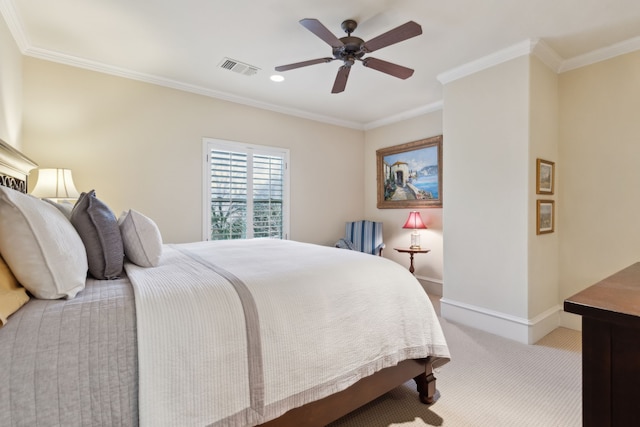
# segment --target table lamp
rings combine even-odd
[[[31,194],[36,197],[49,199],[56,202],[65,201],[71,201],[77,199],[80,195],[74,185],[72,175],[72,171],[69,169],[54,168],[48,169],[39,169],[38,179],[35,186]]]
[[[413,229],[413,233],[411,235],[411,249],[420,249],[420,235],[417,229],[427,229],[427,228],[423,221],[419,212],[417,211],[412,211],[403,227],[405,229]]]

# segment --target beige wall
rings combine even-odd
[[[536,208],[538,199],[558,200],[557,196],[536,195],[536,158],[558,162],[558,76],[535,56],[525,55],[446,83],[445,91],[444,133],[449,146],[444,152],[445,173],[444,238],[444,279],[442,306],[443,317],[464,323],[527,343],[534,343],[559,325],[560,317],[558,252],[560,232],[536,235]]]
[[[289,148],[291,164],[291,239],[330,245],[342,236],[346,220],[363,216],[364,196],[363,176],[364,132],[297,118],[163,87],[27,57],[24,61],[24,120],[23,151],[42,167],[67,167],[73,170],[75,183],[80,191],[94,190],[119,215],[122,210],[134,208],[151,217],[157,222],[165,242],[201,241],[202,219],[202,138],[207,137]]]
[[[22,56],[4,20],[0,18],[0,139],[17,148],[21,148],[22,93]]]
[[[560,248],[560,295],[563,299],[631,264],[640,260],[640,52],[635,52],[568,72],[560,74],[560,118],[559,187],[560,204],[558,226],[561,233]]]
[[[579,326],[575,319],[556,315],[564,299],[640,259],[640,167],[640,122],[637,117],[640,106],[640,52],[635,52],[557,75],[534,56],[518,58],[445,84],[444,136],[447,143],[444,153],[445,190],[444,221],[444,286],[443,313],[507,336],[522,337],[535,341],[539,333],[561,324]],[[537,157],[556,162],[555,195],[536,195],[535,190],[536,162]],[[556,202],[555,233],[535,235],[535,208],[537,199],[550,199]]]
[[[559,129],[558,90],[558,75],[534,56],[530,56],[530,97],[529,152],[527,164],[528,172],[528,189],[529,199],[527,211],[528,249],[528,320],[550,309],[562,306],[559,296],[559,241],[563,230],[555,224],[555,233],[536,235],[536,218],[537,200],[555,200],[557,210],[562,204],[558,202],[562,196],[559,192],[559,181],[556,176],[554,195],[536,195],[536,158],[552,161],[562,167],[558,160]],[[557,211],[554,219],[558,219]]]
[[[383,230],[386,247],[384,254],[385,258],[390,258],[408,267],[409,263],[409,258],[407,254],[401,254],[394,251],[393,247],[407,247],[410,243],[411,230],[405,230],[401,228],[408,216],[410,209],[377,209],[377,187],[376,150],[387,147],[418,140],[442,134],[442,110],[435,112],[393,124],[367,131],[364,161],[365,215],[368,219],[372,219],[384,222]],[[437,208],[419,210],[428,228],[420,231],[421,237],[421,246],[430,249],[429,254],[417,254],[414,261],[415,267],[415,273],[417,277],[437,282],[442,282],[442,258],[443,254],[442,231],[442,208]],[[443,153],[447,148],[447,142],[446,137],[443,141]],[[446,200],[446,192],[443,199]]]
[[[444,277],[443,296],[448,300],[521,318],[527,318],[527,244],[529,226],[529,196],[526,191],[529,186],[529,134],[529,57],[521,57],[446,84],[444,90],[444,135],[446,142],[444,153]]]

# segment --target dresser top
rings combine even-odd
[[[564,305],[565,311],[586,316],[594,317],[612,321],[625,321],[640,322],[640,261],[610,276],[565,300]]]

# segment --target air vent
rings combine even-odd
[[[224,58],[219,65],[220,68],[226,69],[243,75],[250,76],[255,75],[260,69],[257,67],[253,66],[228,58]]]

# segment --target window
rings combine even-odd
[[[205,138],[204,142],[205,154],[205,187],[204,240],[218,240],[265,237],[287,239],[288,235],[288,191],[289,185],[288,163],[289,151],[285,149],[232,142]]]

